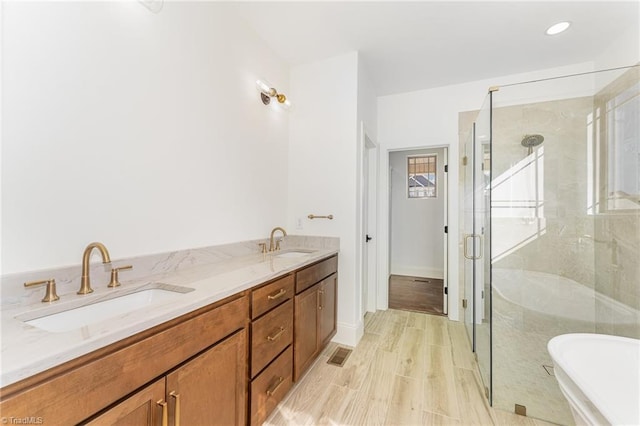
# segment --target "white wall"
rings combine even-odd
[[[291,111],[290,124],[288,226],[298,234],[309,235],[335,236],[340,238],[338,301],[338,331],[334,340],[343,343],[353,345],[358,341],[358,322],[357,313],[358,299],[356,238],[357,234],[357,175],[358,57],[356,51],[326,60],[291,68],[290,97],[295,104]],[[308,220],[308,214],[323,215],[334,214],[334,220],[320,219]],[[303,224],[302,229],[296,229],[299,220]]]
[[[444,190],[444,149],[440,149],[399,151],[390,153],[391,179],[391,225],[390,234],[391,256],[390,273],[396,275],[416,276],[421,277],[444,278],[444,206],[445,197]],[[437,154],[437,198],[409,199],[407,195],[407,156]]]
[[[2,273],[25,271],[79,263],[85,244],[95,240],[104,242],[114,258],[266,237],[273,226],[283,225],[287,211],[288,114],[261,104],[254,80],[267,79],[288,95],[288,69],[244,23],[227,14],[222,3],[188,3],[166,2],[160,14],[152,14],[138,2],[3,2],[2,221]]]

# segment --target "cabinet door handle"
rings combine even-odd
[[[278,379],[277,383],[270,389],[269,388],[266,392],[267,396],[273,396],[277,390],[282,384],[284,381],[284,377],[280,376]]]
[[[174,398],[175,398],[175,416],[174,425],[176,426],[180,426],[181,413],[180,404],[180,394],[179,394],[175,391],[171,391],[169,395]]]
[[[324,290],[320,290],[318,291],[319,297],[319,308],[320,310],[324,308]]]
[[[286,289],[282,288],[277,293],[270,295],[267,296],[268,300],[275,300],[285,295],[286,291]]]
[[[158,402],[157,400],[157,405],[161,406],[162,408],[162,426],[168,426],[168,411],[167,402],[163,400],[159,400]]]
[[[280,327],[278,332],[275,334],[271,336],[267,336],[267,340],[270,341],[274,341],[278,339],[284,333],[285,329],[284,327]]]

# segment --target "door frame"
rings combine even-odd
[[[451,317],[452,312],[452,308],[457,309],[457,304],[452,303],[451,294],[451,283],[449,279],[450,271],[449,265],[450,257],[450,243],[449,232],[451,234],[450,210],[449,206],[451,198],[451,185],[449,185],[449,175],[452,171],[450,159],[451,149],[451,144],[438,144],[436,145],[426,145],[396,148],[386,150],[384,163],[388,171],[390,168],[390,153],[418,150],[425,150],[444,149],[444,155],[445,159],[444,163],[447,167],[448,171],[444,173],[444,182],[442,192],[445,198],[444,203],[444,224],[448,229],[448,233],[444,233],[443,243],[444,257],[444,263],[443,268],[444,272],[443,285],[443,289],[446,288],[448,294],[443,294],[444,315]],[[387,176],[386,194],[383,194],[387,200],[386,206],[387,212],[386,252],[386,256],[378,256],[379,260],[378,289],[377,308],[385,310],[388,309],[389,298],[388,291],[388,284],[390,275],[391,257],[391,221],[392,217],[391,212],[392,205],[391,200],[391,173],[389,172]],[[382,253],[382,243],[378,247]]]
[[[358,269],[360,277],[360,285],[358,321],[362,321],[366,312],[375,312],[378,294],[377,290],[378,256],[378,225],[377,221],[378,213],[378,193],[379,147],[367,131],[364,121],[360,121],[359,153],[359,182],[358,208],[360,225],[358,229]],[[367,235],[373,236],[368,244],[365,239]]]

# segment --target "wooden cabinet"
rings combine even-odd
[[[247,333],[244,328],[183,365],[163,378],[156,381],[83,424],[90,425],[142,425],[159,426],[166,415],[169,425],[191,425],[196,424],[219,425],[244,425],[246,421],[246,371]]]
[[[157,401],[164,401],[165,397],[165,380],[163,378],[147,386],[98,416],[84,424],[92,426],[110,425],[127,426],[131,425],[150,426],[156,426],[161,424],[162,416],[162,408]]]
[[[0,410],[6,417],[41,417],[49,424],[75,424],[93,419],[97,413],[116,408],[112,404],[131,394],[142,399],[125,400],[119,414],[112,412],[108,416],[116,425],[121,417],[128,424],[138,424],[132,420],[152,417],[159,415],[149,403],[152,398],[145,388],[168,372],[207,350],[216,349],[229,335],[234,335],[234,341],[244,340],[243,346],[233,349],[242,352],[244,359],[242,369],[243,390],[248,386],[246,358],[249,309],[248,297],[242,293],[152,328],[2,389]],[[244,403],[243,412],[248,408]],[[220,362],[231,365],[225,360]],[[99,424],[110,424],[106,421]],[[233,405],[230,410],[237,409]]]
[[[166,376],[166,386],[167,394],[165,398],[169,405],[169,425],[195,425],[199,424],[214,425],[244,425],[246,421],[246,389],[247,385],[246,374],[247,332],[243,329],[213,347]]]
[[[319,345],[323,348],[335,334],[337,329],[336,310],[337,274],[334,274],[324,280],[319,285],[318,292],[319,306],[318,335]]]
[[[251,399],[250,422],[252,426],[257,425],[261,425],[278,404],[286,395],[291,388],[293,383],[292,376],[293,350],[290,344],[287,349],[281,354],[258,376],[251,382]]]
[[[296,293],[294,307],[294,381],[298,380],[313,362],[326,345],[336,333],[337,283],[337,256],[322,261],[300,271],[296,275]]]
[[[251,377],[254,377],[293,341],[293,301],[290,299],[286,302],[252,323]]]
[[[258,425],[263,423],[336,332],[337,255],[229,297],[3,388],[0,394],[0,410],[3,416],[16,418],[41,417],[48,424],[133,425]]]
[[[318,338],[318,290],[315,286],[295,296],[295,313],[294,324],[295,328],[294,333],[295,338],[294,343],[294,381],[298,380],[302,374],[310,365],[314,359],[319,347]]]
[[[253,290],[251,295],[252,305],[252,319],[255,319],[277,306],[293,297],[294,283],[295,276],[292,273],[286,276]]]
[[[293,315],[294,275],[292,274],[252,290],[252,313],[253,321],[251,325],[251,372],[250,421],[251,425],[261,425],[268,416],[287,393],[292,385],[292,347],[294,330]]]

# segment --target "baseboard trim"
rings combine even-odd
[[[393,266],[391,269],[391,275],[398,275],[419,277],[423,277],[440,279],[444,279],[444,270],[441,268],[417,267],[407,266]]]
[[[363,321],[359,321],[356,325],[338,322],[337,325],[337,332],[332,341],[339,344],[354,347],[358,344],[364,333],[364,325]]]

